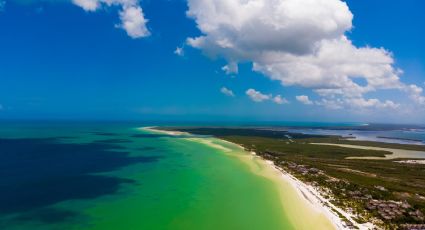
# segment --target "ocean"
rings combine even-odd
[[[140,129],[144,124],[135,123],[79,122],[2,122],[0,128],[0,229],[20,230],[25,229],[97,229],[101,230],[116,229],[186,229],[327,229],[332,228],[329,221],[321,214],[311,208],[293,188],[282,180],[279,173],[274,171],[261,160],[237,146],[211,137],[181,136],[173,136]]]

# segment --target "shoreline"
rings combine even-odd
[[[353,215],[332,204],[329,199],[323,197],[315,186],[308,185],[280,167],[275,165],[273,161],[265,159],[254,152],[251,151],[251,154],[259,158],[272,168],[280,173],[281,178],[286,182],[290,184],[293,189],[298,193],[298,195],[307,201],[312,207],[312,208],[321,213],[331,222],[335,229],[344,230],[353,229],[346,225],[346,224],[333,209],[339,213],[352,223],[356,227],[361,230],[373,229],[374,225],[370,223],[360,224],[353,219]],[[244,147],[235,143],[227,141],[228,142],[239,146],[243,148]]]
[[[329,222],[333,225],[334,229],[343,230],[347,229],[351,229],[340,216],[341,215],[352,223],[356,227],[361,230],[373,229],[374,225],[370,223],[360,224],[353,219],[353,215],[337,207],[331,203],[329,199],[323,197],[318,190],[318,188],[308,185],[301,181],[291,174],[275,164],[273,161],[265,159],[254,152],[246,150],[244,147],[236,143],[230,142],[230,141],[217,138],[219,140],[237,146],[242,150],[249,153],[249,152],[256,158],[261,160],[266,165],[279,174],[280,178],[284,182],[290,185],[300,198],[304,200],[313,210],[319,213],[324,215]],[[190,133],[175,131],[169,131],[154,129],[157,127],[145,127],[139,129],[146,130],[175,136],[178,135],[190,135]],[[338,213],[334,212],[335,209]]]
[[[303,197],[316,209],[323,214],[329,219],[336,229],[352,229],[339,217],[338,212],[348,220],[356,227],[361,230],[371,229],[375,226],[371,223],[359,224],[353,218],[354,216],[331,203],[329,199],[323,197],[315,186],[308,185],[280,167],[275,165],[273,161],[265,159],[257,155],[256,155],[269,164],[273,168],[281,173],[281,177],[287,182],[289,182],[296,191]],[[337,213],[331,209],[335,209],[338,213]]]
[[[142,130],[146,130],[154,132],[161,133],[173,136],[186,135],[190,135],[190,133],[178,131],[168,131],[164,130],[156,129],[156,126],[150,126],[146,127],[140,127],[135,129]]]

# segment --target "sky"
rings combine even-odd
[[[425,123],[425,37],[425,2],[421,0],[376,0],[372,1],[338,0],[57,0],[0,0],[0,119],[62,119],[224,121],[297,121],[342,122]]]

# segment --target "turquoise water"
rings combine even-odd
[[[176,137],[139,130],[137,124],[73,123],[69,124],[48,123],[44,124],[3,124],[0,129],[0,169],[1,173],[0,208],[0,229],[183,229],[295,229],[296,223],[288,217],[288,212],[282,204],[280,192],[274,181],[253,172],[253,168],[260,172],[263,166],[252,161],[251,165],[239,160],[240,154],[247,154],[236,146],[210,138],[194,140],[184,137]]]
[[[139,128],[150,124],[137,123],[83,122],[0,122],[0,229],[20,230],[25,229],[37,230],[76,229],[106,230],[111,229],[269,229],[333,229],[329,220],[316,210],[289,184],[281,179],[281,175],[260,159],[253,156],[237,146],[214,138],[189,135],[175,136]],[[422,138],[423,129],[411,129],[376,131],[310,129],[306,131],[322,134],[329,132],[356,136],[370,138],[384,132],[385,136],[403,138]],[[312,127],[313,123],[298,123]],[[314,123],[319,127],[325,127],[323,123]],[[341,123],[345,128],[348,123]]]

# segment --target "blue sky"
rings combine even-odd
[[[425,14],[425,2],[420,0],[402,1],[346,1],[348,8],[338,0],[327,0],[323,13],[307,12],[293,8],[288,16],[270,8],[247,10],[237,4],[224,4],[222,0],[150,0],[110,0],[115,4],[109,5],[102,0],[52,1],[20,0],[0,1],[0,71],[0,119],[122,119],[238,121],[340,121],[425,123],[424,94],[420,89],[425,87]],[[304,68],[296,69],[306,64],[313,65],[315,69],[306,73]],[[273,24],[272,29],[257,20],[263,16],[264,20]],[[181,56],[174,53],[177,47],[183,48]],[[327,10],[334,12],[341,11],[338,15],[326,15]],[[332,53],[331,57],[319,55],[322,50],[324,54]],[[309,10],[310,1],[302,0]],[[222,69],[226,65],[230,68],[227,72]],[[211,5],[217,9],[211,14]],[[315,21],[330,22],[320,24]],[[266,15],[279,15],[270,18]],[[341,47],[348,49],[343,53]],[[233,67],[237,63],[237,72]],[[255,17],[249,13],[256,12]]]

